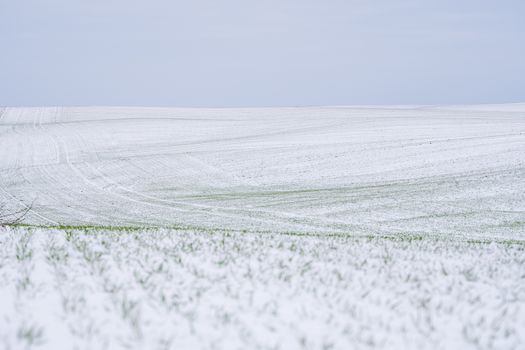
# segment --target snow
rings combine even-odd
[[[23,227],[0,227],[0,349],[19,349],[523,349],[525,343],[525,104],[504,105],[203,109],[103,107],[0,108],[0,203],[6,202],[11,210],[32,207]]]
[[[4,108],[0,118],[0,197],[20,207],[34,202],[30,222],[35,224],[146,225],[188,225],[208,228],[263,229],[274,231],[378,233],[385,234],[412,233],[510,238],[522,238],[525,218],[525,104],[495,106],[360,107],[229,109],[114,108]]]
[[[0,232],[1,244],[13,248],[28,236],[30,248],[34,253],[28,259],[19,260],[13,256],[16,249],[2,249],[0,255],[3,266],[0,272],[0,343],[7,349],[25,348],[27,337],[17,336],[25,324],[41,331],[37,344],[49,349],[89,348],[132,349],[248,349],[319,349],[323,348],[344,349],[521,349],[525,343],[523,328],[525,321],[525,246],[523,242],[469,242],[426,238],[385,239],[380,237],[330,236],[298,236],[286,234],[229,232],[163,229],[130,231],[7,228]],[[24,289],[17,288],[19,281],[26,273],[30,282]],[[26,270],[28,264],[39,268]]]

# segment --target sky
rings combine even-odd
[[[0,106],[89,105],[215,107],[349,105],[504,103],[525,101],[525,0],[515,0],[202,0],[0,0]]]

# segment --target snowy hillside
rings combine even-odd
[[[183,109],[148,108],[4,108],[0,116],[0,198],[19,208],[34,203],[29,222],[36,224],[141,225],[182,225],[194,227],[303,232],[330,232],[368,234],[393,234],[402,233],[518,238],[525,238],[525,104],[512,105],[347,108]]]
[[[472,106],[355,107],[236,109],[93,108],[5,108],[0,110],[0,201],[13,211],[31,207],[22,225],[0,226],[0,349],[10,349],[402,349],[524,349],[525,310],[525,104]]]

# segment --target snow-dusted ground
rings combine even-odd
[[[0,108],[0,200],[14,210],[33,205],[26,222],[32,227],[0,228],[0,348],[90,349],[117,348],[225,349],[274,348],[344,349],[361,348],[525,349],[525,104],[483,106],[238,109],[89,108]],[[111,225],[117,228],[54,227],[58,225]],[[151,228],[124,228],[139,225]]]
[[[225,109],[99,108],[6,108],[0,112],[0,198],[20,207],[35,202],[30,222],[45,224],[172,224],[239,229],[263,228],[276,231],[379,233],[385,234],[406,233],[495,237],[524,237],[525,213],[525,104],[441,107]]]
[[[7,229],[0,234],[0,349],[16,349],[28,347],[53,349],[375,349],[523,349],[525,342],[525,244],[518,242],[485,243],[413,238],[394,239],[341,236],[296,236],[284,234],[173,230],[141,230],[129,232],[102,230]]]

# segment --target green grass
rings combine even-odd
[[[12,227],[39,228],[63,231],[82,231],[86,233],[100,231],[123,232],[153,231],[164,229],[178,231],[194,231],[203,233],[214,234],[220,233],[228,235],[249,234],[276,234],[300,237],[327,237],[351,239],[385,240],[402,242],[433,241],[441,241],[462,242],[472,244],[489,244],[494,243],[508,245],[521,245],[525,246],[525,240],[517,239],[509,239],[499,238],[491,239],[485,238],[481,239],[464,237],[455,237],[425,234],[411,233],[373,234],[361,234],[341,231],[325,232],[293,231],[282,231],[243,229],[238,230],[194,225],[141,225],[137,226],[125,225],[43,225],[21,224],[9,225]]]

